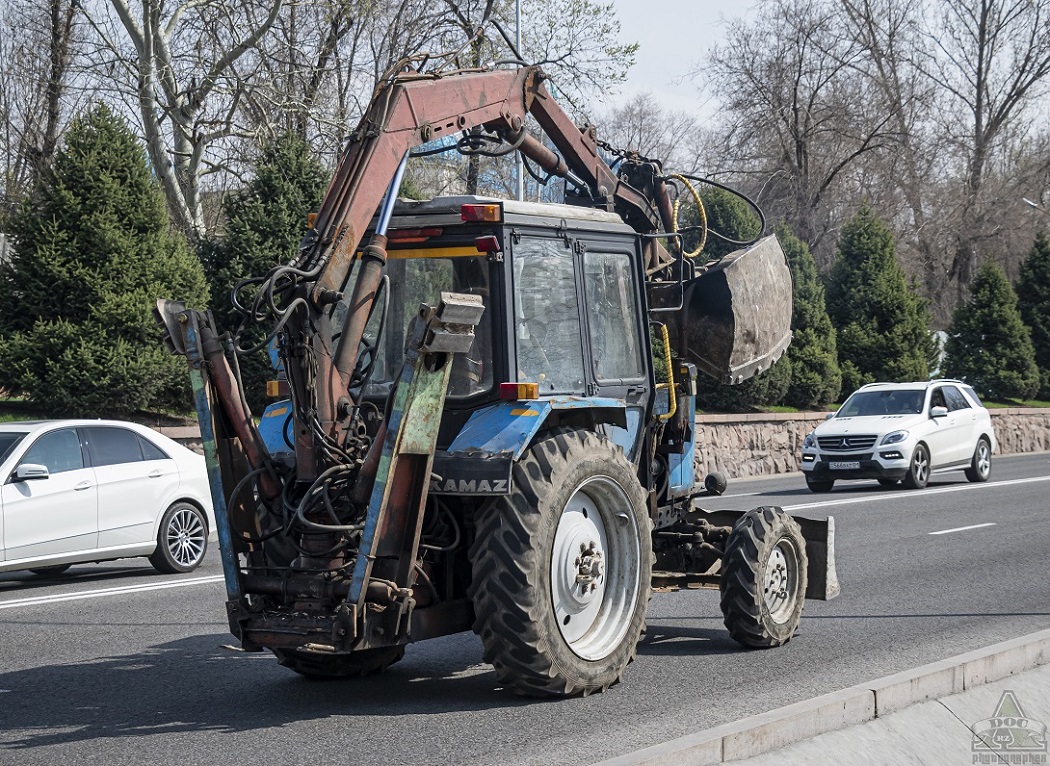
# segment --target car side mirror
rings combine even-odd
[[[49,478],[49,471],[46,466],[38,464],[27,464],[20,464],[15,470],[14,481],[25,481],[47,479]]]
[[[829,420],[833,418],[834,418],[837,413],[835,412],[830,412],[826,414],[825,419],[825,420]]]
[[[948,413],[948,409],[943,406],[935,406],[931,408],[931,417],[936,418],[946,417]]]

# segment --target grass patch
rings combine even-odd
[[[0,422],[13,422],[48,419],[40,410],[35,408],[22,397],[5,397],[0,399]]]
[[[68,419],[70,416],[59,414],[48,414],[36,408],[24,399],[19,397],[0,398],[0,423],[27,421],[61,419]],[[116,419],[130,421],[151,427],[196,425],[197,421],[196,413],[192,411],[180,412],[156,411],[158,412],[138,412],[128,417]],[[94,419],[90,416],[83,419]]]
[[[1050,408],[1050,402],[1038,400],[1023,401],[1007,400],[999,402],[995,401],[985,400],[984,402],[986,409],[998,409],[1022,407],[1031,408]]]

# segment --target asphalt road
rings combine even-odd
[[[218,554],[211,551],[202,569],[184,576],[161,576],[137,561],[75,567],[60,580],[46,581],[21,573],[0,574],[0,764],[95,764],[410,765],[589,764],[685,734],[1028,633],[1050,627],[1050,579],[1047,568],[1050,533],[1050,454],[996,458],[989,484],[968,484],[960,472],[935,477],[928,489],[916,492],[864,483],[843,483],[827,496],[810,494],[800,476],[731,483],[728,494],[709,505],[737,509],[777,503],[802,516],[836,516],[841,597],[831,602],[809,602],[798,635],[784,648],[766,651],[743,651],[724,631],[714,591],[656,595],[650,607],[648,633],[622,685],[586,699],[524,701],[497,687],[491,668],[481,663],[481,643],[469,633],[412,645],[405,659],[382,676],[350,682],[312,682],[297,677],[268,655],[229,651]]]

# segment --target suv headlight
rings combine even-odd
[[[803,444],[803,449],[811,448],[815,448],[817,445],[817,441],[814,433],[812,432],[805,437]]]
[[[899,430],[890,433],[884,436],[879,444],[886,445],[895,444],[903,441],[908,438],[909,434],[908,430]]]

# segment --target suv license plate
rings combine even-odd
[[[855,470],[860,469],[860,461],[833,461],[829,463],[829,468],[832,470]]]

